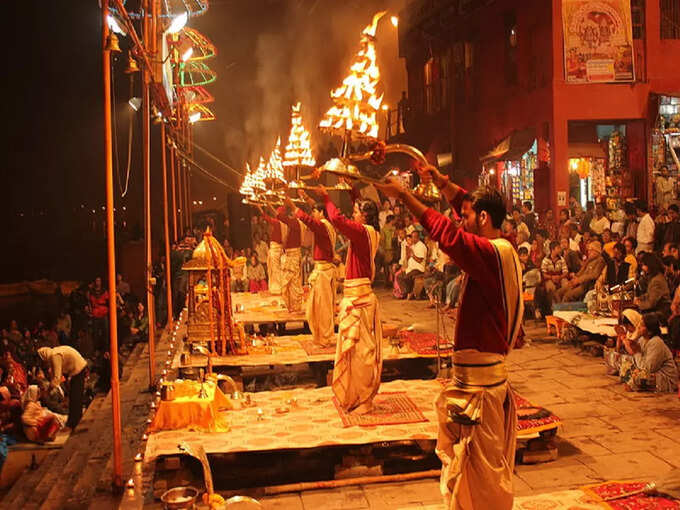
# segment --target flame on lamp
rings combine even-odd
[[[303,166],[315,166],[316,162],[311,151],[311,135],[302,124],[301,107],[301,103],[300,102],[292,106],[291,121],[291,130],[289,136],[288,143],[285,149],[283,164],[284,167]]]
[[[273,185],[283,183],[285,184],[285,180],[283,167],[283,163],[280,150],[281,141],[279,136],[276,142],[275,146],[270,155],[269,160],[265,168],[264,182]]]
[[[382,102],[383,95],[378,95],[377,91],[380,80],[380,72],[376,62],[375,34],[378,22],[385,13],[385,10],[374,15],[372,22],[362,33],[360,44],[361,48],[350,66],[350,73],[343,81],[341,86],[331,91],[330,95],[335,105],[328,110],[319,125],[320,129],[336,134],[340,134],[346,131],[350,131],[362,137],[377,139],[379,130],[377,119],[377,114]]]

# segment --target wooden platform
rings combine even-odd
[[[253,395],[251,405],[238,410],[224,411],[232,430],[224,433],[202,433],[185,430],[177,431],[165,431],[151,434],[147,443],[145,454],[147,460],[180,453],[178,443],[182,441],[201,443],[208,454],[221,453],[256,452],[283,450],[299,450],[318,447],[367,444],[391,441],[428,440],[437,441],[437,418],[433,403],[443,387],[441,380],[424,380],[404,381],[400,380],[382,384],[379,393],[404,392],[417,407],[425,418],[422,422],[393,425],[378,425],[367,427],[345,427],[332,400],[332,391],[331,387],[282,391],[261,392]],[[526,432],[519,430],[520,439],[526,440],[537,437],[542,432],[556,429],[561,425],[559,420],[541,428],[533,428]]]

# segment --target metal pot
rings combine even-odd
[[[166,510],[189,510],[195,508],[195,505],[199,492],[196,488],[186,486],[188,487],[177,487],[167,490],[160,498]]]
[[[164,401],[171,401],[175,399],[175,389],[174,384],[170,383],[166,383],[161,386],[161,399]]]

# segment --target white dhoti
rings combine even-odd
[[[442,462],[441,489],[448,510],[510,510],[513,506],[513,474],[516,443],[516,411],[512,391],[507,381],[507,375],[503,355],[469,350],[454,352],[454,378],[440,394],[436,402],[439,424],[437,453]]]
[[[267,262],[268,280],[268,285],[270,293],[276,295],[281,295],[281,260],[283,253],[282,245],[271,240],[269,247]]]
[[[373,399],[379,390],[382,366],[382,326],[381,326],[378,300],[371,288],[371,282],[367,277],[344,281],[344,296],[340,304],[338,320],[339,327],[332,385],[333,392],[343,409],[363,413],[370,411]]]
[[[281,259],[281,294],[285,304],[289,312],[296,312],[301,311],[302,307],[303,294],[301,268],[301,259],[300,248],[286,249]]]
[[[306,307],[306,318],[313,337],[313,342],[321,346],[333,345],[335,338],[334,327],[336,286],[335,273],[336,269],[333,263],[319,261],[315,263],[314,269],[309,278],[310,290]]]

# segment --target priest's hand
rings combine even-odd
[[[284,202],[285,205],[289,210],[294,212],[297,208],[290,197],[285,195]]]
[[[392,176],[388,176],[383,182],[379,183],[375,183],[374,186],[385,195],[389,197],[395,198],[399,198],[406,190],[402,182],[399,178]]]
[[[448,179],[445,178],[434,165],[419,163],[416,168],[421,178],[425,176],[429,175],[436,186],[441,189],[443,187],[447,185]]]

